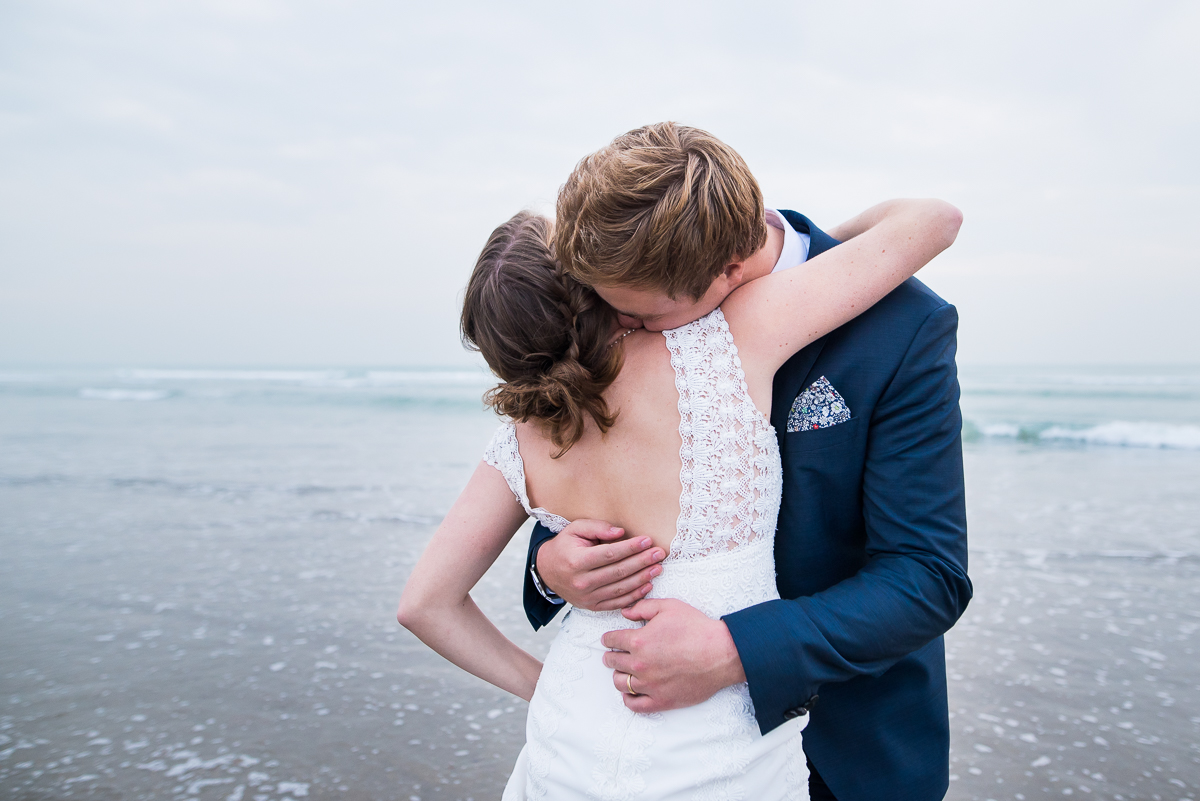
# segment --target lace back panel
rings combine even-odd
[[[664,331],[679,394],[681,449],[681,497],[677,530],[667,559],[690,560],[729,550],[774,535],[782,488],[782,471],[776,433],[749,396],[738,352],[720,307],[708,315],[681,328]]]

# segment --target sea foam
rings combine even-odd
[[[1200,376],[1183,374],[1171,375],[1167,374],[1153,375],[1139,374],[1129,375],[1109,374],[1063,374],[1059,375],[1036,376],[1027,383],[1038,384],[1055,384],[1076,386],[1115,387],[1191,387],[1200,386]]]
[[[141,381],[246,381],[263,382],[306,383],[336,380],[346,374],[341,371],[294,370],[204,369],[134,369],[120,372],[121,377]]]
[[[1116,421],[1082,429],[1071,429],[1060,426],[1053,426],[1041,432],[1039,436],[1044,440],[1059,440],[1085,442],[1091,444],[1137,447],[1200,450],[1200,426],[1139,422]]]
[[[155,390],[140,390],[113,388],[109,389],[91,388],[83,388],[79,394],[83,399],[117,401],[157,401],[167,398],[170,393],[165,391]]]
[[[172,381],[177,382],[247,382],[342,388],[380,388],[416,385],[486,385],[495,381],[489,372],[481,370],[380,370],[362,371],[330,370],[265,370],[243,369],[134,369],[119,372],[119,377],[128,380],[144,382]]]
[[[1018,425],[1005,423],[982,425],[979,430],[984,436],[991,437],[1019,437],[1021,433],[1021,429]]]
[[[1071,427],[1063,425],[1037,426],[1022,426],[1011,423],[995,423],[979,425],[977,431],[985,437],[1005,439],[1020,439],[1030,442],[1077,442],[1095,445],[1171,449],[1200,450],[1200,426],[1193,425],[1140,422],[1115,421],[1090,427]]]

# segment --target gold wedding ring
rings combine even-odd
[[[641,694],[633,690],[631,682],[632,682],[632,674],[627,674],[627,682],[628,694],[631,696],[637,696]]]

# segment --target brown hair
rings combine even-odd
[[[591,285],[619,284],[665,291],[672,299],[684,293],[694,299],[701,297],[726,265],[751,255],[765,244],[766,234],[762,192],[746,164],[734,150],[705,131],[665,121],[630,131],[579,163],[559,193],[554,241],[559,259],[574,277]]]
[[[566,274],[554,256],[550,238],[552,223],[542,216],[522,211],[494,230],[477,261],[465,293],[461,322],[462,340],[467,347],[479,351],[502,383],[489,391],[483,399],[498,412],[516,421],[537,420],[545,425],[560,457],[583,436],[588,417],[604,432],[616,422],[602,395],[621,370],[621,348],[610,346],[616,314],[593,290]]]

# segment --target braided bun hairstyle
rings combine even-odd
[[[461,329],[464,346],[480,352],[494,373],[503,381],[483,396],[486,404],[517,422],[533,420],[543,423],[557,451],[554,458],[564,455],[584,434],[589,417],[604,433],[615,423],[616,413],[610,411],[602,395],[621,371],[621,347],[610,347],[615,320],[615,312],[590,288],[565,274],[550,245],[552,222],[545,217],[522,211],[493,231],[474,268],[464,296]]]

